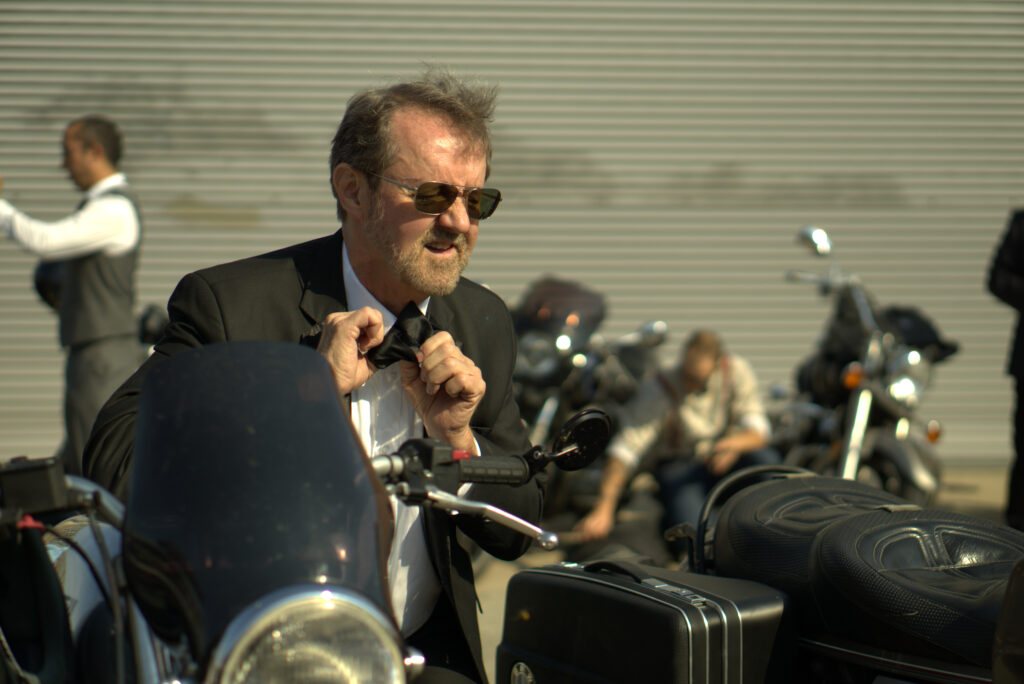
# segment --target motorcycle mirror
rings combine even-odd
[[[569,471],[581,469],[592,463],[604,450],[610,438],[611,432],[611,420],[605,412],[598,409],[590,408],[582,411],[569,418],[562,427],[554,441],[550,456],[559,469]]]
[[[665,341],[668,333],[668,326],[666,322],[661,320],[655,320],[645,323],[640,330],[640,337],[642,346],[649,348],[657,347]]]
[[[798,234],[798,241],[814,252],[819,256],[827,256],[831,255],[833,244],[826,230],[816,226],[810,225],[802,228]]]

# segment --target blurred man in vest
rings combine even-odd
[[[45,222],[28,216],[0,198],[0,230],[23,248],[42,258],[35,277],[39,293],[59,314],[59,340],[67,355],[64,409],[66,433],[60,456],[67,473],[80,474],[83,447],[99,409],[116,387],[136,369],[141,359],[133,310],[135,295],[134,281],[142,229],[137,203],[130,191],[125,176],[117,170],[122,150],[122,136],[114,123],[100,116],[88,116],[70,122],[63,135],[64,166],[74,184],[85,193],[75,212],[55,222]],[[4,181],[0,175],[0,193]]]

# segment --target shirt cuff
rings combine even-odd
[[[616,447],[614,444],[607,449],[607,456],[622,464],[627,470],[631,471],[635,469],[639,462],[639,455],[630,450],[620,447]]]
[[[457,495],[465,497],[468,493],[472,487],[473,483],[464,483],[457,489]],[[476,455],[482,455],[482,450],[481,452],[480,446],[474,435],[474,443],[475,447]]]

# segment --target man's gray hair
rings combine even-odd
[[[397,153],[391,134],[391,123],[394,112],[406,107],[422,109],[429,113],[445,117],[451,125],[463,133],[469,143],[482,149],[485,155],[489,175],[492,147],[488,125],[494,114],[497,87],[468,82],[453,75],[446,70],[434,67],[429,69],[419,80],[395,84],[387,87],[362,91],[351,98],[332,142],[330,157],[330,175],[340,163],[346,163],[367,174],[371,189],[377,187],[380,180],[371,174],[380,174],[393,163]],[[344,211],[338,202],[337,207],[339,219],[344,220]]]

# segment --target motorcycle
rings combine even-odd
[[[787,280],[815,284],[822,296],[832,298],[832,311],[814,353],[798,367],[796,381],[799,396],[773,413],[774,445],[784,456],[784,462],[818,472],[867,482],[923,506],[934,502],[941,484],[941,466],[932,446],[942,433],[938,422],[920,419],[917,410],[932,380],[933,367],[957,353],[958,343],[942,339],[932,322],[914,307],[879,307],[857,276],[844,272],[833,258],[827,273],[788,272]],[[798,240],[818,256],[832,256],[833,243],[825,230],[810,225],[800,231]]]
[[[584,563],[565,562],[521,570],[508,582],[502,638],[497,651],[496,681],[523,684],[563,681],[595,683],[647,681],[689,683],[913,684],[974,683],[1018,684],[1024,681],[1024,533],[987,520],[940,510],[928,510],[871,485],[784,465],[752,467],[724,478],[709,494],[696,529],[682,530],[691,543],[690,563],[683,568],[667,569],[640,557],[600,559]]]
[[[615,341],[607,341],[598,331],[606,313],[603,295],[574,282],[545,277],[531,284],[513,313],[518,352],[514,373],[516,399],[533,444],[549,444],[553,436],[552,426],[558,425],[571,414],[587,407],[599,407],[611,416],[614,432],[618,410],[632,397],[644,376],[656,366],[655,350],[667,339],[668,329],[664,321],[650,321]],[[549,476],[546,488],[545,518],[576,516],[590,511],[600,478],[600,463],[593,468],[568,476],[556,471]]]
[[[389,493],[406,503],[488,520],[531,538],[544,549],[557,545],[557,536],[500,509],[456,494],[462,482],[522,485],[550,464],[567,469],[583,468],[604,449],[611,427],[601,411],[583,411],[566,422],[549,451],[537,446],[519,457],[474,457],[431,439],[410,439],[394,454],[368,459],[341,410],[325,361],[312,349],[283,343],[248,341],[205,346],[167,358],[147,375],[137,418],[131,493],[126,506],[94,482],[64,474],[57,459],[16,459],[0,467],[0,682],[242,682],[283,681],[406,682],[424,669],[424,658],[404,644],[391,610],[386,576]]]
[[[634,394],[639,381],[653,365],[653,350],[665,341],[669,329],[663,321],[651,321],[614,342],[608,342],[597,332],[607,312],[603,296],[577,283],[545,277],[532,284],[513,313],[518,349],[515,372],[517,399],[523,419],[529,425],[531,444],[545,444],[550,442],[552,426],[560,424],[559,420],[587,406],[599,405],[603,408],[622,404]]]

